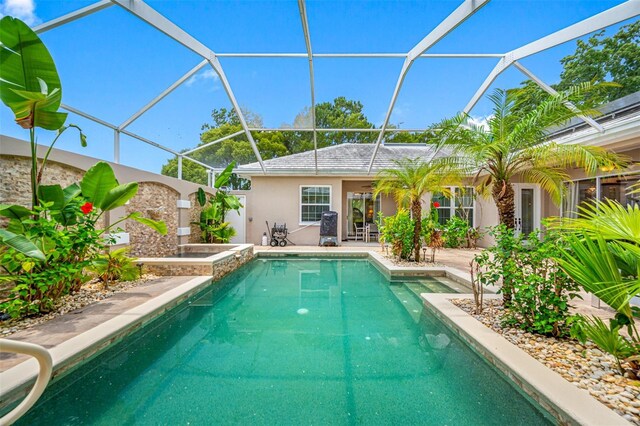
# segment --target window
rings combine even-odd
[[[578,217],[582,207],[585,207],[599,196],[599,200],[613,200],[618,202],[624,206],[632,205],[640,205],[640,196],[637,194],[631,194],[630,191],[631,186],[640,182],[640,174],[634,173],[619,175],[607,175],[594,178],[565,182],[565,192],[563,195],[562,212],[562,216],[573,218]]]
[[[331,210],[331,186],[300,186],[300,223],[311,223],[320,221],[322,212]]]
[[[451,200],[440,193],[434,193],[432,196],[432,203],[436,202],[439,203],[438,212],[438,222],[443,225],[453,216],[457,216],[467,221],[470,226],[474,226],[474,190],[470,187],[452,187],[451,191],[454,195]]]

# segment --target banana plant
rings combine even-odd
[[[236,163],[232,162],[218,175],[214,183],[214,188],[218,191],[208,199],[205,192],[201,187],[196,194],[196,199],[201,207],[203,207],[198,224],[202,232],[202,237],[203,241],[208,243],[215,242],[227,243],[236,233],[235,229],[231,227],[229,222],[224,222],[228,212],[234,210],[239,213],[239,209],[243,207],[238,197],[228,193],[223,188],[229,183]]]
[[[97,221],[105,212],[113,210],[124,205],[137,194],[139,186],[137,182],[132,182],[120,184],[116,178],[112,168],[107,162],[98,162],[86,172],[80,183],[79,187],[82,197],[91,205],[91,209],[95,208],[99,209],[95,220]],[[161,221],[157,221],[144,217],[138,212],[133,212],[115,222],[105,229],[105,232],[113,228],[118,224],[128,219],[136,221],[150,227],[162,235],[166,235],[167,231],[166,224]],[[57,197],[55,201],[60,202],[64,202],[64,198],[60,199],[60,195],[64,196],[64,192],[56,191]]]
[[[62,98],[62,89],[60,79],[53,58],[40,38],[21,20],[6,15],[0,21],[0,100],[13,111],[16,123],[25,129],[29,130],[31,151],[31,174],[32,208],[38,206],[38,185],[46,160],[39,171],[37,156],[36,127],[58,132],[49,149],[46,156],[51,152],[51,148],[59,138],[62,133],[70,127],[79,128],[73,125],[64,126],[68,113],[59,112]],[[80,142],[82,146],[86,146],[86,138],[80,130]]]

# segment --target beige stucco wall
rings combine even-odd
[[[259,244],[263,234],[267,229],[265,221],[269,221],[269,227],[272,227],[274,222],[281,224],[286,223],[289,233],[290,240],[299,245],[317,245],[319,240],[319,224],[309,226],[300,224],[300,186],[313,185],[331,185],[331,210],[339,212],[338,236],[342,235],[343,221],[342,190],[342,179],[332,177],[288,177],[266,176],[252,176],[252,191],[245,192],[247,199],[246,215],[247,219],[247,243]],[[298,228],[306,228],[296,231]]]

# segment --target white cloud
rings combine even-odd
[[[208,69],[204,71],[196,74],[189,78],[185,83],[185,87],[190,87],[199,82],[209,80],[213,80],[214,84],[213,90],[217,90],[219,87],[219,78],[217,74],[212,69]]]
[[[0,17],[7,16],[11,16],[19,19],[25,22],[27,25],[32,26],[39,24],[41,21],[35,13],[35,4],[34,0],[3,0],[0,4]]]
[[[470,117],[469,122],[472,125],[478,126],[480,127],[484,130],[488,130],[489,128],[488,122],[491,117],[492,116],[480,117],[472,117],[474,116]]]

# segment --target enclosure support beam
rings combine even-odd
[[[212,168],[211,166],[199,161],[194,159],[191,157],[184,155],[182,155],[183,160],[187,160],[199,165],[203,167],[208,170]]]
[[[110,0],[158,30],[208,61],[210,65],[217,74],[246,134],[249,141],[263,172],[267,173],[264,164],[255,142],[249,130],[244,116],[226,77],[221,65],[214,52],[154,9],[141,0]]]
[[[197,65],[185,74],[151,101],[130,117],[119,126],[120,129],[123,129],[127,127],[133,122],[163,99],[200,70],[209,63],[205,60],[204,60]]]
[[[379,59],[392,58],[404,58],[408,55],[405,53],[313,53],[312,58],[375,58]],[[217,58],[308,58],[308,53],[216,53]],[[500,58],[505,55],[501,53],[479,53],[467,54],[463,53],[449,54],[423,54],[418,56],[418,58],[447,58],[452,59],[461,58]]]
[[[512,64],[525,75],[530,79],[535,82],[538,86],[551,95],[554,96],[558,95],[557,91],[540,79],[518,62],[516,61]],[[602,133],[604,132],[604,128],[592,118],[581,114],[577,116],[582,119],[586,123],[599,132]],[[569,101],[565,101],[564,104],[568,109],[575,113],[579,112],[578,108],[574,104]]]
[[[313,54],[312,49],[305,2],[304,0],[298,0],[299,11],[301,19],[305,41],[309,64],[310,82],[311,107],[310,109],[311,117],[314,152],[314,164],[315,174],[318,175],[317,142],[316,120],[315,97],[314,70],[313,61]]]
[[[178,164],[177,177],[179,180],[182,180],[182,173],[183,169],[182,168],[183,164],[182,162],[183,158],[182,155],[178,155],[177,160]]]
[[[591,33],[631,18],[640,15],[640,0],[628,0],[628,1],[563,29],[506,53],[501,61],[496,66],[485,80],[464,109],[464,113],[469,113],[491,84],[503,71],[516,61]]]
[[[72,107],[65,104],[60,104],[61,108],[65,110],[85,118],[102,125],[116,131],[119,129],[114,125],[98,118],[82,111]]]
[[[240,135],[244,133],[244,129],[234,133],[223,137],[213,141],[197,147],[193,149],[186,151],[183,152],[183,155],[187,155],[195,152],[205,148],[221,142],[232,138]]]
[[[463,110],[464,114],[469,114],[470,112],[484,94],[499,75],[506,69],[511,65],[512,61],[506,59],[504,56],[495,66],[474,94]]]
[[[263,160],[252,135],[240,106],[237,101],[224,72],[218,59],[214,57],[209,63],[219,77],[221,83],[231,102],[243,129],[254,153],[263,172],[266,173],[266,171]]]
[[[335,132],[358,133],[363,132],[374,133],[378,133],[381,129],[373,128],[316,128],[315,131],[320,132]],[[269,132],[273,131],[284,132],[313,132],[314,128],[263,128],[253,127],[249,129],[253,132]],[[420,133],[429,130],[424,128],[420,129],[400,128],[388,128],[385,132],[392,133]]]
[[[82,111],[64,104],[61,104],[61,108],[65,110],[95,122],[111,129],[120,133],[124,134],[158,148],[171,153],[175,155],[179,155],[179,153],[172,149],[166,147],[136,134],[123,129],[123,130],[118,129],[118,127],[114,125]],[[118,158],[119,156],[119,150],[118,152]],[[119,142],[119,136],[118,139]]]
[[[118,129],[114,130],[114,163],[119,164],[120,162],[120,133]]]
[[[406,56],[383,122],[374,149],[367,171],[368,175],[371,171],[380,145],[382,141],[398,96],[407,73],[415,60],[421,55],[476,12],[488,2],[488,0],[465,0],[464,2],[409,51]]]
[[[114,4],[109,0],[102,0],[95,3],[60,17],[41,24],[33,28],[33,31],[38,34],[42,33],[74,21],[112,6]]]

